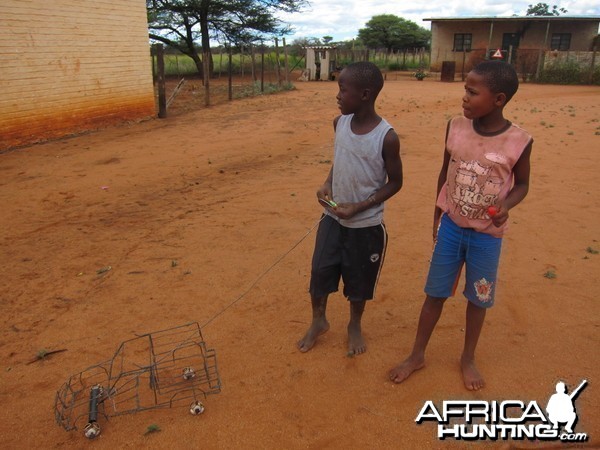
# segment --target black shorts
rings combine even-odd
[[[373,299],[383,262],[387,244],[387,233],[384,224],[362,228],[350,228],[342,226],[335,219],[326,215],[321,221],[318,228],[313,256],[309,293],[314,297],[322,297],[338,290],[340,277],[344,284],[344,295],[351,301],[361,301]]]

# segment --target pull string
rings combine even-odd
[[[307,238],[310,234],[319,224],[325,216],[324,213],[321,218],[288,250],[276,260],[264,271],[257,277],[251,285],[234,300],[218,312],[211,318],[201,326],[201,330],[226,311],[233,306],[249,293],[258,283],[266,275],[274,268],[290,253]]]

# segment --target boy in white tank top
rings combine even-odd
[[[390,381],[400,383],[425,365],[425,350],[442,311],[445,300],[453,295],[462,266],[466,265],[466,284],[463,292],[467,300],[465,340],[460,362],[464,385],[469,390],[480,390],[486,383],[475,365],[475,352],[487,309],[493,305],[496,288],[496,277],[503,235],[507,227],[509,211],[525,198],[529,187],[530,157],[533,140],[529,134],[504,118],[502,110],[518,89],[518,77],[513,67],[502,61],[485,61],[474,68],[467,76],[463,101],[463,117],[452,118],[448,124],[443,162],[438,180],[437,197],[433,223],[434,250],[425,289],[427,295],[420,314],[416,338],[410,356],[389,372]]]
[[[390,125],[376,113],[374,103],[383,85],[383,77],[377,66],[368,62],[359,62],[347,66],[339,76],[339,91],[336,97],[342,115],[334,118],[335,140],[333,165],[325,182],[317,192],[317,200],[326,206],[317,233],[312,262],[310,289],[312,313],[312,322],[304,336],[296,343],[300,352],[308,352],[314,345],[318,337],[330,328],[325,313],[329,294],[338,290],[339,280],[344,280],[344,294],[350,303],[350,320],[347,327],[348,337],[348,348],[347,355],[352,356],[365,352],[366,346],[361,327],[361,321],[366,302],[373,298],[385,254],[387,235],[383,222],[383,203],[400,190],[402,183],[402,167],[399,150],[399,138]]]

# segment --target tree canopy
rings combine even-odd
[[[302,0],[146,0],[150,38],[174,48],[191,57],[195,62],[199,72],[203,73],[202,64],[197,51],[197,44],[200,43],[203,54],[210,55],[210,39],[237,44],[247,44],[270,35],[284,35],[290,32],[289,27],[275,17],[275,12],[299,12],[307,2]]]
[[[388,51],[428,46],[431,34],[429,30],[423,28],[411,21],[389,14],[374,16],[367,22],[365,28],[359,29],[358,36],[368,48],[384,48]]]
[[[558,5],[553,5],[551,10],[549,5],[545,3],[538,3],[535,5],[529,5],[526,14],[528,16],[558,16],[562,13],[567,13],[568,11],[564,8],[556,6]]]

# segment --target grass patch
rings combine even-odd
[[[160,427],[156,424],[152,424],[148,426],[144,434],[145,435],[152,434],[150,433],[155,433],[161,431]]]
[[[283,83],[280,85],[277,83],[264,83],[262,93],[260,82],[257,81],[253,84],[249,84],[233,91],[233,97],[237,99],[251,97],[259,95],[267,95],[285,91],[295,90],[294,84],[290,83]]]
[[[557,278],[557,276],[556,272],[552,270],[547,270],[543,275],[544,277],[549,279],[553,279]]]

